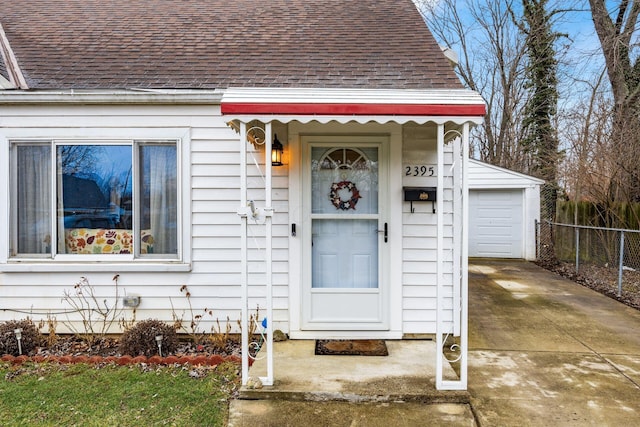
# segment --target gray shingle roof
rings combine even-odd
[[[461,84],[433,38],[411,0],[327,0],[319,1],[283,0],[4,0],[0,12],[0,20],[30,88],[35,89],[193,88],[260,87],[377,88],[404,89],[460,88]]]

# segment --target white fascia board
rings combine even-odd
[[[59,91],[35,90],[27,91],[19,90],[0,92],[0,105],[5,104],[208,104],[219,105],[222,97],[222,91],[212,90],[134,89],[121,90],[67,90]]]
[[[522,184],[514,183],[516,184],[503,183],[499,183],[483,185],[478,184],[473,182],[473,177],[470,177],[469,190],[510,190],[532,188],[539,187],[540,184]]]

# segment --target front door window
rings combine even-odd
[[[378,151],[377,147],[363,148],[335,148],[313,147],[312,155],[312,288],[378,288],[378,221]]]

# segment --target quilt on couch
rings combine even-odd
[[[74,228],[65,230],[65,242],[67,253],[76,254],[131,254],[133,251],[133,235],[131,230],[121,229],[101,229],[79,228]],[[153,253],[153,237],[149,230],[142,230],[140,254],[146,254]]]

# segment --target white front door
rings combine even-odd
[[[302,327],[307,330],[343,331],[348,330],[388,330],[388,311],[387,284],[385,279],[383,262],[388,240],[388,224],[385,218],[384,199],[386,192],[381,177],[386,176],[385,147],[382,140],[374,138],[350,137],[340,138],[308,139],[304,145],[304,156],[306,165],[303,203],[306,222],[304,237],[303,270],[303,304]]]

